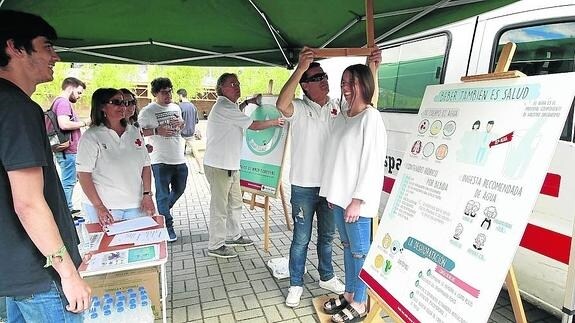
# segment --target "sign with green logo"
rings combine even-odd
[[[281,174],[287,139],[288,128],[286,124],[284,127],[272,127],[261,130],[246,130],[242,147],[240,165],[240,182],[242,189],[247,190],[269,196],[276,197],[279,190],[279,186],[281,179]],[[253,120],[270,120],[280,118],[282,114],[274,107],[278,96],[263,96],[261,106],[250,104],[244,110],[246,114],[250,115]]]

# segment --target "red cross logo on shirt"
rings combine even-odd
[[[135,144],[139,147],[143,146],[142,145],[142,142],[139,138],[135,140]]]

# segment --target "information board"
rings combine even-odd
[[[246,130],[241,152],[240,169],[240,184],[242,189],[268,196],[277,197],[279,189],[287,140],[288,128],[287,122],[283,127],[272,127],[261,130]],[[280,112],[276,109],[275,104],[277,100],[277,96],[262,96],[262,105],[249,104],[244,110],[247,115],[251,116],[253,120],[263,120],[276,119],[281,117]]]
[[[432,86],[427,87],[420,109],[418,122],[410,137],[403,162],[360,276],[369,285],[405,322],[487,322],[516,251],[541,187],[575,93],[575,73],[570,73],[490,81]]]

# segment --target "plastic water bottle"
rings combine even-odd
[[[108,309],[103,312],[103,316],[101,321],[102,323],[115,322],[113,319],[111,310]]]
[[[96,309],[92,307],[89,311],[84,312],[83,316],[84,318],[84,322],[98,322],[98,313]]]
[[[154,316],[153,312],[151,308],[151,304],[150,303],[147,298],[141,301],[141,305],[140,312],[141,312],[140,317],[140,322],[145,323],[153,323],[154,321]]]
[[[115,318],[114,316],[115,321],[114,322],[122,323],[129,322],[129,318],[126,314],[125,310],[123,306],[117,306],[116,309]]]

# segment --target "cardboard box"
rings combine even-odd
[[[140,269],[136,269],[85,277],[83,277],[92,289],[92,296],[102,297],[106,292],[112,295],[119,290],[125,292],[130,288],[137,290],[139,286],[144,286],[152,303],[152,309],[156,320],[162,320],[162,314],[161,297],[160,288],[161,284],[160,279],[160,266],[154,266]]]

